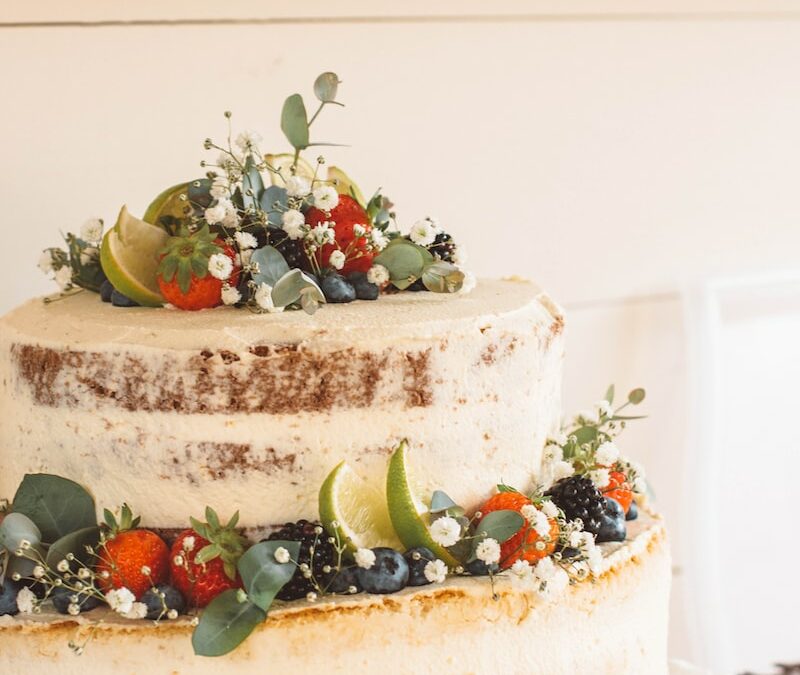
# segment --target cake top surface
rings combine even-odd
[[[385,296],[380,303],[355,302],[337,307],[336,311],[320,312],[312,317],[302,312],[279,314],[262,314],[222,307],[196,312],[182,312],[169,309],[113,308],[90,293],[81,293],[50,302],[37,298],[12,311],[0,320],[4,333],[12,331],[23,338],[43,342],[57,341],[75,346],[119,344],[171,349],[201,349],[207,347],[239,349],[258,344],[295,343],[314,338],[333,342],[340,341],[421,338],[432,335],[445,335],[461,327],[465,330],[477,330],[491,325],[494,318],[520,313],[545,327],[562,321],[558,307],[534,284],[525,280],[482,280],[470,293],[455,297],[431,293],[399,293]]]

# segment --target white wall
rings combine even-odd
[[[538,279],[569,311],[566,409],[582,408],[597,399],[608,383],[648,387],[650,420],[630,430],[626,448],[647,464],[672,529],[676,571],[672,634],[674,654],[715,664],[692,627],[700,609],[686,591],[684,571],[701,563],[685,533],[701,515],[685,509],[684,473],[703,448],[687,446],[687,419],[691,418],[683,290],[707,279],[798,268],[797,181],[800,165],[800,17],[794,2],[543,2],[344,3],[172,2],[5,3],[0,9],[0,129],[3,135],[0,232],[16,246],[0,267],[0,311],[51,288],[33,267],[39,251],[92,214],[112,220],[123,201],[139,214],[162,187],[199,174],[203,138],[224,135],[223,109],[232,109],[237,127],[258,129],[277,151],[285,147],[277,123],[282,97],[298,88],[306,94],[316,73],[331,68],[342,76],[341,97],[347,109],[327,111],[315,130],[321,138],[353,146],[327,152],[329,159],[346,167],[367,191],[384,185],[406,223],[425,214],[438,215],[471,249],[473,270],[485,276],[518,273]],[[723,666],[745,669],[753,660],[800,658],[771,645],[775,653],[733,655]]]

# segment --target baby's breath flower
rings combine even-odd
[[[53,270],[53,257],[51,249],[45,249],[41,254],[39,259],[38,266],[41,271],[46,274]]]
[[[363,548],[359,548],[356,552],[354,556],[355,561],[359,568],[368,569],[373,567],[375,563],[376,557],[375,553],[371,549]]]
[[[287,564],[290,560],[290,554],[288,550],[284,547],[279,547],[274,551],[274,556],[277,562],[281,564]]]
[[[229,278],[233,270],[233,262],[229,256],[224,253],[218,253],[211,255],[208,261],[208,269],[210,274],[215,278],[223,281]]]
[[[146,618],[147,613],[147,606],[145,603],[137,602],[133,602],[129,610],[121,613],[124,618],[137,620]]]
[[[244,153],[248,152],[262,140],[262,138],[258,133],[249,131],[243,131],[236,137],[235,142],[236,146]]]
[[[547,499],[542,502],[541,507],[541,511],[549,518],[557,518],[559,514],[559,510],[555,503],[551,499]]]
[[[555,482],[562,479],[574,475],[574,467],[570,462],[564,461],[559,461],[554,463],[552,470],[552,475]]]
[[[72,268],[68,265],[64,265],[55,272],[55,280],[56,282],[62,290],[67,290],[72,287]]]
[[[257,305],[261,309],[271,313],[278,312],[282,312],[284,308],[275,306],[272,297],[272,287],[263,281],[258,286],[254,295],[254,298]]]
[[[610,441],[606,441],[599,446],[595,454],[595,460],[599,465],[610,466],[614,464],[619,458],[619,450],[615,444]]]
[[[56,568],[58,572],[64,573],[68,571],[69,571],[69,563],[66,559],[61,559],[57,564]]]
[[[223,286],[221,293],[221,298],[224,305],[234,305],[240,301],[242,297],[240,292],[237,288],[226,283]]]
[[[81,228],[81,238],[88,243],[96,243],[102,240],[103,234],[103,223],[102,219],[94,218],[86,221]]]
[[[281,219],[283,230],[291,240],[296,240],[302,238],[306,232],[305,223],[305,219],[303,213],[296,209],[289,209],[282,214]]]
[[[37,579],[41,579],[45,574],[45,568],[40,565],[36,565],[33,570],[32,573],[33,577]]]
[[[389,240],[385,233],[377,228],[373,228],[369,234],[369,243],[371,248],[376,251],[381,251],[389,244]]]
[[[76,616],[80,614],[80,607],[79,605],[74,603],[70,603],[68,606],[67,610],[69,615]]]
[[[346,257],[344,253],[340,250],[336,250],[331,253],[329,258],[329,262],[332,267],[337,270],[341,270],[343,268],[346,261]]]
[[[427,562],[424,568],[423,573],[426,579],[431,583],[441,583],[445,581],[447,574],[447,566],[440,558]]]
[[[234,238],[236,242],[240,249],[251,249],[257,247],[257,241],[254,235],[248,232],[239,231],[234,234]]]
[[[437,232],[435,225],[429,218],[425,218],[416,222],[411,228],[409,235],[411,241],[421,246],[427,246],[433,243],[434,239],[436,238]]]
[[[494,564],[499,562],[501,552],[499,543],[494,538],[486,538],[477,545],[475,550],[475,554],[477,558],[488,565]]]
[[[133,593],[127,587],[122,587],[117,589],[112,589],[105,594],[105,598],[107,603],[112,610],[122,615],[125,615],[132,611],[134,603],[136,599]]]
[[[385,266],[378,264],[373,264],[367,273],[367,281],[376,285],[382,286],[388,282],[390,278],[389,270]]]
[[[311,185],[308,179],[302,176],[294,175],[287,178],[286,183],[287,196],[301,198],[307,196],[311,190]]]
[[[444,516],[437,519],[431,524],[430,531],[431,537],[437,544],[447,547],[455,545],[459,541],[461,534],[461,525],[457,520],[449,516]]]
[[[37,604],[37,600],[35,595],[28,587],[24,587],[18,591],[16,600],[18,609],[22,614],[31,614],[35,611]]]
[[[608,469],[603,468],[601,469],[597,469],[589,472],[588,476],[597,487],[601,489],[605,487],[609,484],[610,478],[610,473]]]
[[[322,185],[315,188],[313,192],[313,198],[315,207],[324,211],[330,211],[338,205],[339,199],[338,193],[334,187],[327,185]]]

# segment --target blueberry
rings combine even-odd
[[[100,287],[100,296],[102,301],[107,303],[111,302],[112,295],[114,291],[114,287],[107,278]]]
[[[597,543],[608,542],[617,542],[624,541],[626,537],[625,515],[621,505],[615,500],[608,497],[604,498],[605,504],[603,512],[600,518],[600,525],[595,539]]]
[[[578,557],[581,553],[579,549],[569,546],[565,546],[559,551],[563,560],[569,560]]]
[[[487,576],[491,573],[495,573],[499,571],[499,567],[497,563],[493,563],[489,565],[477,558],[465,564],[465,571],[474,576]]]
[[[427,547],[415,547],[405,552],[404,557],[408,564],[409,570],[408,586],[420,586],[432,583],[426,577],[424,573],[425,568],[428,562],[435,560],[436,556]]]
[[[353,286],[343,277],[337,273],[328,273],[321,279],[321,288],[327,301],[331,303],[347,303],[356,299],[356,292]]]
[[[418,279],[411,284],[411,285],[406,288],[407,291],[418,292],[424,291],[428,291],[423,282],[422,279]]]
[[[175,588],[168,584],[160,584],[150,589],[142,596],[141,600],[147,607],[146,619],[157,620],[167,618],[167,613],[171,610],[175,610],[179,615],[184,612],[186,605],[185,597]]]
[[[114,289],[111,294],[110,300],[113,305],[119,307],[135,307],[139,306],[137,303],[115,289]]]
[[[372,549],[376,556],[375,563],[369,569],[357,568],[358,578],[363,589],[368,593],[381,594],[394,593],[404,588],[407,584],[409,576],[409,566],[404,557],[398,552],[390,548],[379,547]]]
[[[55,608],[60,614],[69,614],[69,605],[74,604],[78,605],[81,613],[92,610],[98,606],[100,602],[95,596],[85,593],[77,593],[66,588],[57,587],[51,596],[52,601]]]
[[[636,520],[638,517],[638,508],[636,502],[631,502],[629,509],[626,515],[626,520],[629,521]]]
[[[363,590],[359,581],[358,568],[355,566],[348,566],[342,568],[332,580],[327,590],[333,593],[340,594],[350,594],[350,588],[355,587],[357,593]]]
[[[17,597],[18,592],[22,585],[7,578],[0,587],[0,616],[7,615],[14,615],[18,614]]]
[[[364,300],[376,300],[379,296],[380,290],[378,286],[368,281],[366,272],[352,272],[347,278],[349,282],[355,289],[357,299]]]

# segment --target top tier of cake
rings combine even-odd
[[[201,513],[208,503],[226,515],[239,508],[244,526],[268,525],[316,515],[317,489],[329,470],[343,458],[368,480],[380,483],[389,451],[402,437],[410,440],[422,490],[443,489],[464,505],[477,503],[497,479],[527,488],[539,468],[543,444],[559,423],[563,320],[556,305],[533,284],[519,281],[481,281],[472,293],[454,298],[427,293],[387,295],[378,302],[326,307],[312,317],[299,312],[267,315],[225,308],[189,314],[166,310],[114,308],[86,292],[47,304],[35,299],[0,319],[0,496],[9,496],[25,473],[47,471],[93,486],[98,505],[113,507],[127,499],[152,527],[171,527]]]

